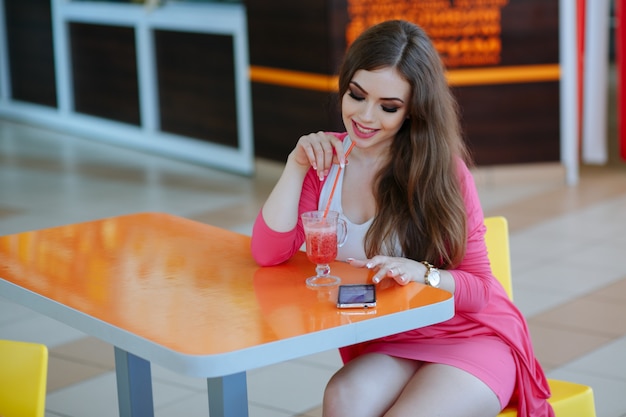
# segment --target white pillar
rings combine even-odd
[[[571,185],[577,185],[579,177],[579,155],[578,144],[579,130],[578,125],[577,62],[577,35],[576,2],[571,0],[559,0],[559,43],[560,81],[560,137],[561,161],[566,169],[566,184]]]
[[[605,164],[608,158],[607,151],[607,130],[608,124],[607,117],[608,97],[607,93],[608,85],[608,46],[610,15],[610,0],[596,0],[588,1],[585,13],[585,39],[583,85],[582,161],[592,164]]]

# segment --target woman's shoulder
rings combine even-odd
[[[457,156],[455,157],[454,158],[454,162],[456,169],[457,174],[460,179],[463,180],[468,177],[472,177],[472,174],[470,170],[470,167],[466,161],[462,158],[458,156]]]

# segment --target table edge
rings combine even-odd
[[[454,298],[452,294],[446,299],[423,307],[411,309],[344,325],[224,353],[203,355],[197,355],[182,353],[144,338],[118,327],[5,280],[0,277],[0,294],[10,300],[34,311],[38,312],[87,334],[160,366],[186,376],[206,378],[221,377],[283,362],[290,360],[413,329],[423,327],[447,320],[454,316]]]

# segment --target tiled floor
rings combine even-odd
[[[613,162],[609,167],[583,167],[579,187],[567,187],[561,167],[550,165],[480,169],[475,172],[486,215],[505,215],[510,223],[515,298],[530,325],[537,354],[549,376],[585,383],[595,388],[598,417],[626,417],[626,211],[626,168]],[[252,221],[280,171],[280,164],[258,161],[258,175],[247,178],[0,120],[0,235],[143,210],[164,211],[249,234]],[[19,306],[0,296],[0,338],[45,342],[51,349],[46,416],[117,416],[113,353],[111,346]],[[249,372],[250,413],[252,417],[320,416],[319,405],[324,384],[339,365],[338,353],[332,351]],[[153,368],[156,416],[208,416],[205,381],[181,377],[158,367]]]

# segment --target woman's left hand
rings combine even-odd
[[[357,267],[365,267],[376,271],[372,278],[375,285],[387,277],[393,278],[399,285],[405,285],[412,281],[423,282],[420,278],[424,276],[426,269],[424,265],[420,263],[410,259],[399,257],[391,257],[379,255],[369,259],[362,260],[352,259],[347,260],[351,265]]]

